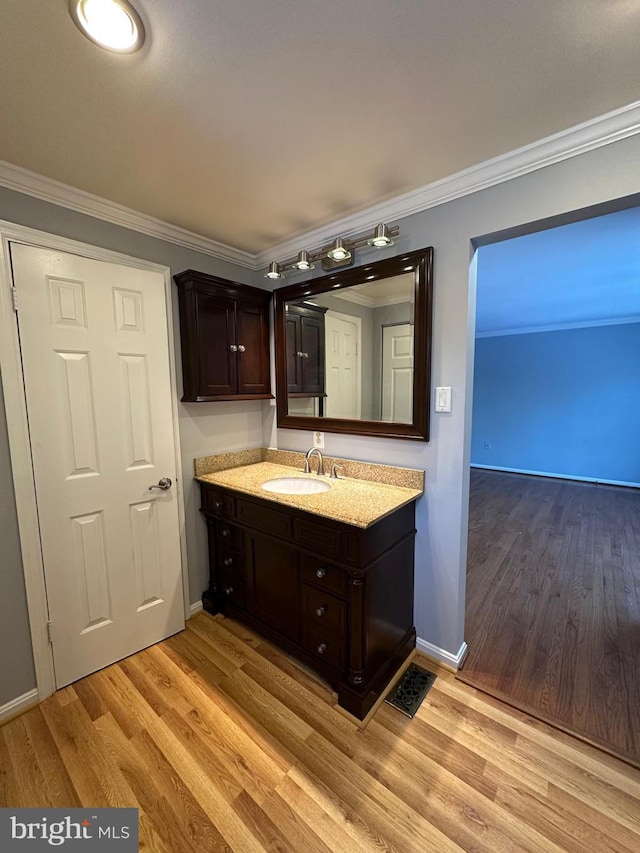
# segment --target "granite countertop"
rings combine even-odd
[[[267,480],[283,477],[297,477],[316,480],[317,474],[305,474],[297,467],[269,461],[257,461],[247,464],[204,473],[196,460],[197,480],[204,483],[225,487],[241,493],[305,511],[362,528],[368,527],[421,495],[424,488],[412,488],[350,477],[331,479],[325,476],[321,478],[332,486],[329,491],[316,494],[283,494],[268,492],[261,487]],[[388,471],[409,471],[412,469],[392,469]]]

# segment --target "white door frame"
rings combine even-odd
[[[176,479],[177,501],[185,613],[185,619],[190,616],[185,527],[184,495],[180,449],[175,361],[171,275],[168,267],[135,258],[116,252],[0,220],[0,360],[15,497],[38,696],[39,702],[56,691],[53,654],[47,631],[48,612],[44,568],[41,550],[34,477],[28,428],[27,410],[17,323],[13,300],[13,278],[8,244],[13,242],[75,254],[90,259],[109,262],[163,274],[165,286]]]

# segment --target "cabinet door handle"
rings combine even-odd
[[[302,358],[308,358],[309,356],[307,352],[302,352],[301,355]]]
[[[222,506],[222,502],[218,500],[215,500],[213,503],[213,507],[216,509],[220,509]]]
[[[318,654],[323,654],[326,652],[327,648],[327,643],[323,642],[318,645],[317,650]]]
[[[323,567],[316,569],[316,576],[319,580],[320,579],[324,578],[326,574],[326,569]]]
[[[230,352],[235,353],[238,351],[238,347],[235,345],[233,344],[229,346],[229,348]]]
[[[239,344],[237,348],[240,353],[244,353],[246,350],[245,346]]]
[[[223,561],[223,564],[226,566],[230,566],[233,562],[233,560],[230,556]]]
[[[233,594],[234,590],[233,587],[230,586],[225,588],[225,594],[229,596]]]
[[[230,531],[228,528],[224,528],[221,535],[224,537],[228,537],[230,535]]]
[[[327,610],[327,606],[326,605],[322,605],[316,609],[316,616],[321,617],[325,614]]]

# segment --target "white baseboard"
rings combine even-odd
[[[0,707],[0,724],[38,704],[39,700],[39,694],[37,689],[34,689],[14,699]]]
[[[463,641],[456,655],[419,638],[416,639],[416,647],[421,653],[446,667],[456,671],[458,670],[467,652],[467,644]]]
[[[203,609],[203,605],[201,600],[190,605],[190,612],[191,616],[192,616],[199,612]]]
[[[621,481],[563,474],[516,468],[487,465],[471,463],[471,468],[529,475],[559,479],[608,485],[620,486],[634,488],[640,488],[640,483],[629,481]]]

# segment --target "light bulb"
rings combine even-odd
[[[70,0],[70,12],[74,21],[89,38],[100,46],[112,51],[126,53],[139,49],[144,41],[144,28],[137,13],[126,0]]]

